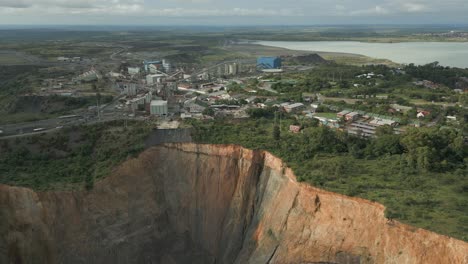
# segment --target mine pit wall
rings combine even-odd
[[[266,152],[249,150],[233,145],[168,144],[147,150],[136,159],[125,162],[110,176],[96,184],[91,192],[56,192],[36,193],[28,189],[0,185],[0,263],[318,263],[468,263],[468,243],[385,219],[383,206],[369,201],[328,192],[297,182],[293,173],[281,160]]]
[[[193,142],[191,134],[192,134],[192,128],[179,128],[177,129],[156,129],[151,131],[148,135],[145,141],[145,148],[148,148],[156,146],[167,143],[189,143]]]

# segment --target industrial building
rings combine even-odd
[[[129,74],[132,75],[136,75],[140,73],[140,68],[138,67],[128,67],[127,69]]]
[[[158,60],[152,61],[146,61],[146,59],[143,63],[145,71],[148,72],[150,71],[150,65],[152,65],[156,67],[157,68],[162,68],[162,62]]]
[[[282,65],[281,65],[282,63],[281,58],[277,57],[259,57],[257,60],[257,68],[262,69],[280,69]]]
[[[236,75],[237,73],[237,64],[233,63],[235,64],[230,64],[229,67],[229,74],[232,75]]]
[[[162,62],[162,66],[163,70],[167,73],[171,71],[171,65],[167,60],[163,59]]]
[[[150,111],[151,115],[160,116],[166,116],[168,113],[168,105],[167,101],[159,100],[152,100],[150,106]]]
[[[80,75],[76,78],[73,80],[75,81],[90,82],[95,81],[101,78],[100,74],[93,68],[93,69]]]
[[[130,109],[134,112],[139,110],[140,109],[144,109],[145,102],[146,98],[145,96],[143,96],[135,98],[128,102],[130,106]]]
[[[137,84],[135,83],[124,83],[123,85],[122,83],[124,95],[125,94],[129,96],[133,96],[137,95]]]
[[[148,85],[149,85],[157,83],[161,83],[163,79],[165,76],[161,74],[150,74],[146,76],[146,81]]]
[[[160,71],[169,72],[171,71],[172,66],[169,61],[168,61],[164,59],[162,61],[158,60],[148,61],[145,60],[143,63],[145,71],[151,73],[156,73]]]
[[[348,133],[350,134],[359,135],[365,137],[374,137],[376,132],[376,129],[381,126],[388,125],[394,127],[399,124],[398,123],[397,121],[386,119],[376,118],[368,122],[356,121],[350,124],[348,128]],[[395,129],[395,133],[399,134],[399,133],[403,132],[399,129]]]
[[[364,122],[353,122],[348,128],[348,133],[351,134],[355,135],[359,135],[363,137],[374,137],[376,132],[376,128],[379,126],[374,125]]]

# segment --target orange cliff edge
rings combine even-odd
[[[362,199],[350,197],[322,190],[296,181],[295,173],[278,158],[267,152],[251,150],[232,145],[167,144],[146,150],[138,158],[126,161],[108,177],[96,183],[92,191],[58,192],[35,192],[29,189],[0,185],[0,263],[145,263],[149,262],[166,263],[397,263],[431,263],[468,264],[468,243],[384,218],[384,205]]]

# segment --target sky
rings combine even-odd
[[[0,25],[45,25],[49,24],[56,25],[221,25],[309,25],[332,24],[468,24],[468,6],[465,0],[321,0],[233,0],[229,1],[209,0],[0,0]]]

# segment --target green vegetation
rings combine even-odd
[[[331,191],[364,198],[379,202],[387,206],[387,215],[407,223],[468,241],[468,218],[466,217],[468,201],[467,147],[464,143],[461,133],[454,129],[441,128],[411,129],[404,135],[393,135],[387,126],[378,131],[379,137],[373,140],[366,140],[350,136],[343,132],[331,130],[325,127],[318,127],[316,122],[302,121],[303,130],[301,134],[288,133],[288,126],[298,122],[294,119],[283,115],[281,126],[274,125],[273,115],[265,112],[263,116],[258,113],[254,119],[238,121],[217,120],[208,122],[192,121],[194,128],[194,139],[199,142],[221,144],[237,144],[254,149],[265,149],[282,158],[295,172],[299,180]]]
[[[459,77],[468,75],[468,70],[464,69],[460,69],[440,66],[437,61],[429,64],[420,66],[416,66],[413,64],[408,65],[405,69],[407,73],[414,77],[421,79],[429,80],[436,83],[443,84],[451,88],[457,88],[457,84],[459,81]]]
[[[144,123],[138,122],[129,122],[128,128],[123,127],[123,122],[116,121],[103,124],[66,128],[59,132],[50,134],[46,134],[0,141],[0,183],[4,184],[28,187],[38,190],[68,190],[85,188],[92,189],[94,181],[110,174],[111,170],[127,158],[137,156],[144,148],[144,141],[151,129]]]
[[[445,115],[454,115],[460,123],[458,126],[454,124],[450,125],[467,131],[468,112],[462,105],[467,105],[468,97],[465,93],[459,93],[453,89],[457,88],[462,89],[468,87],[468,84],[463,77],[468,78],[468,70],[455,68],[441,67],[436,62],[427,65],[419,66],[409,65],[400,70],[394,69],[383,65],[357,66],[334,64],[327,64],[318,66],[310,71],[295,73],[286,73],[279,76],[265,76],[264,79],[275,81],[271,88],[281,93],[276,99],[280,101],[303,102],[307,99],[324,103],[317,108],[318,116],[331,117],[331,115],[322,114],[322,112],[334,112],[345,109],[364,112],[396,119],[403,125],[416,121],[417,111],[423,110],[430,114],[418,119],[423,124],[434,122],[443,124]],[[420,85],[416,85],[415,81],[428,80],[436,83],[433,88]],[[394,104],[408,108],[404,110],[394,110]],[[374,73],[371,77],[367,77],[367,73]]]

